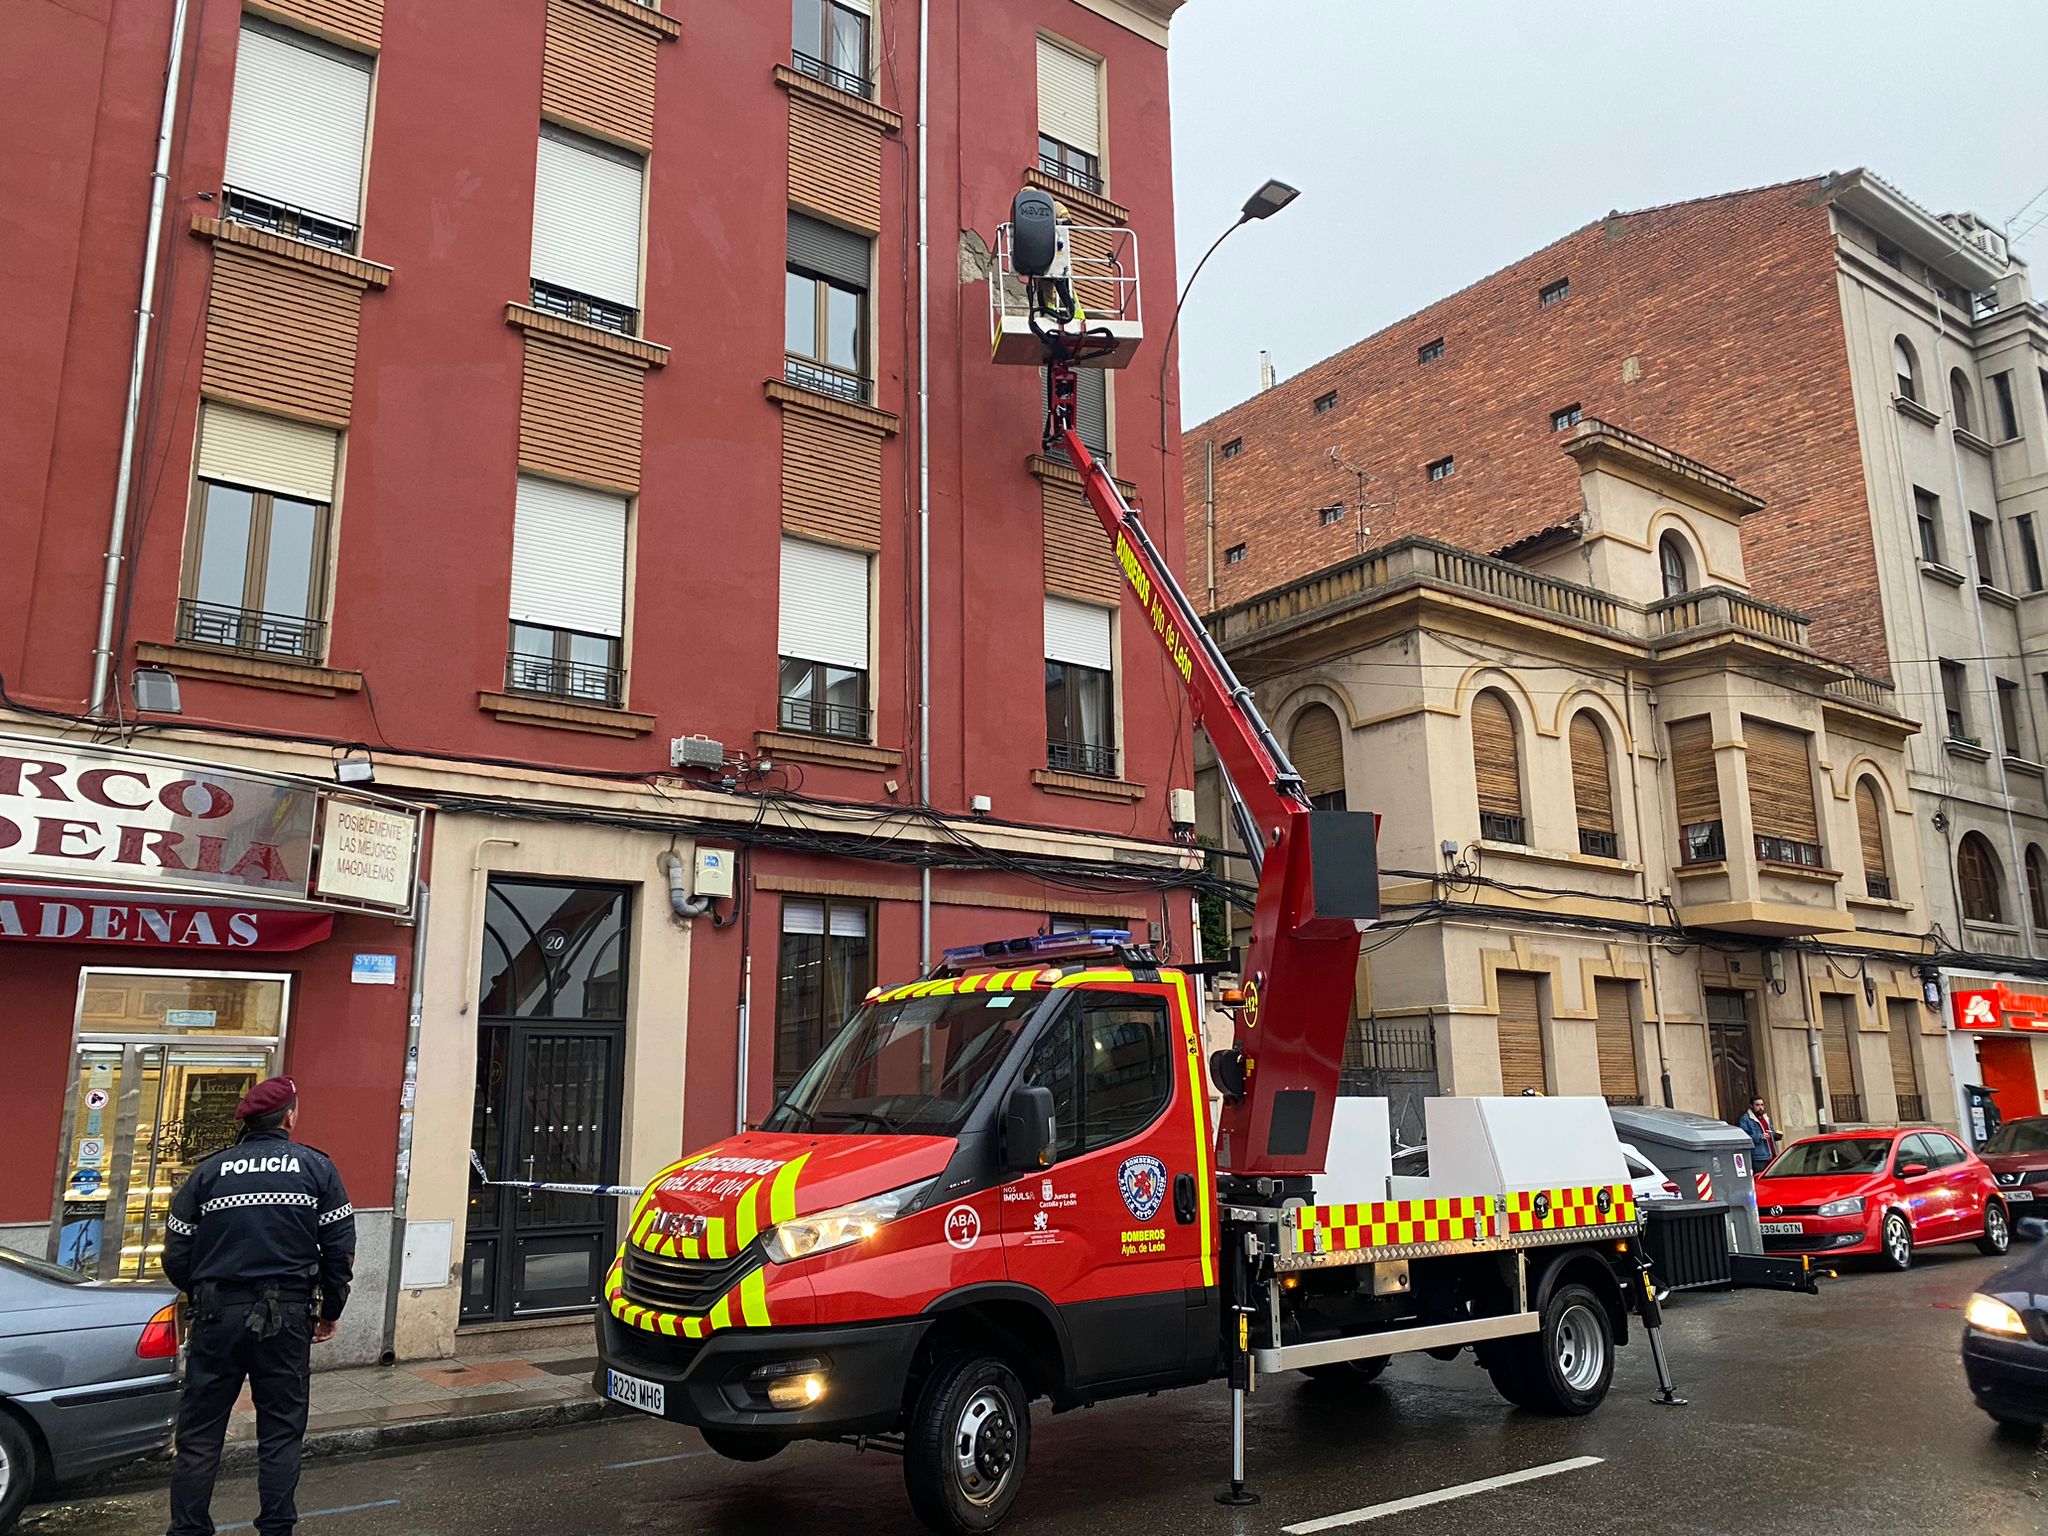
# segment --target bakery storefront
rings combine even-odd
[[[360,1209],[389,1213],[406,1047],[414,896],[423,829],[418,809],[354,788],[207,761],[48,739],[0,736],[0,1037],[6,1045],[0,1100],[0,1242],[103,1280],[156,1279],[169,1197],[196,1160],[235,1139],[234,1105],[256,1080],[290,1073],[304,1096],[300,1137],[334,1155]]]

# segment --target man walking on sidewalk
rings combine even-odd
[[[257,1414],[260,1510],[254,1525],[261,1536],[290,1536],[296,1521],[295,1497],[309,1402],[310,1345],[332,1339],[347,1298],[355,1249],[353,1210],[340,1178],[328,1157],[289,1138],[297,1119],[297,1089],[288,1077],[259,1082],[235,1110],[243,1129],[236,1145],[203,1159],[172,1197],[162,1262],[167,1277],[187,1295],[191,1319],[170,1497],[170,1536],[214,1536],[210,1505],[228,1421],[246,1379]]]

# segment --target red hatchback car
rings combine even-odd
[[[2010,1242],[2010,1212],[1989,1168],[1947,1131],[1911,1127],[1894,1130],[1855,1131],[1806,1138],[1789,1145],[1756,1180],[1755,1190],[1766,1252],[1843,1256],[1874,1254],[1899,1271],[1910,1267],[1916,1247],[1974,1240],[1986,1254],[2004,1254]]]

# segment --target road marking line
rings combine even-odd
[[[393,1506],[400,1502],[396,1497],[303,1513],[297,1517],[300,1522],[321,1517],[348,1514]],[[253,1521],[244,1521],[217,1527],[219,1533],[254,1529]]]
[[[1471,1495],[1601,1464],[1604,1458],[1583,1456],[1547,1464],[1283,1527],[1286,1536],[1310,1536],[1315,1533],[1407,1512]]]
[[[623,1470],[673,1462],[713,1454],[708,1451],[698,1451],[667,1455],[644,1459],[624,1461],[605,1465],[604,1470]]]

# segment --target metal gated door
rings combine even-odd
[[[1424,1101],[1440,1093],[1433,1024],[1430,1018],[1382,1020],[1374,1016],[1354,1021],[1340,1082],[1341,1094],[1387,1099],[1390,1130],[1396,1145],[1419,1146],[1426,1138]]]

